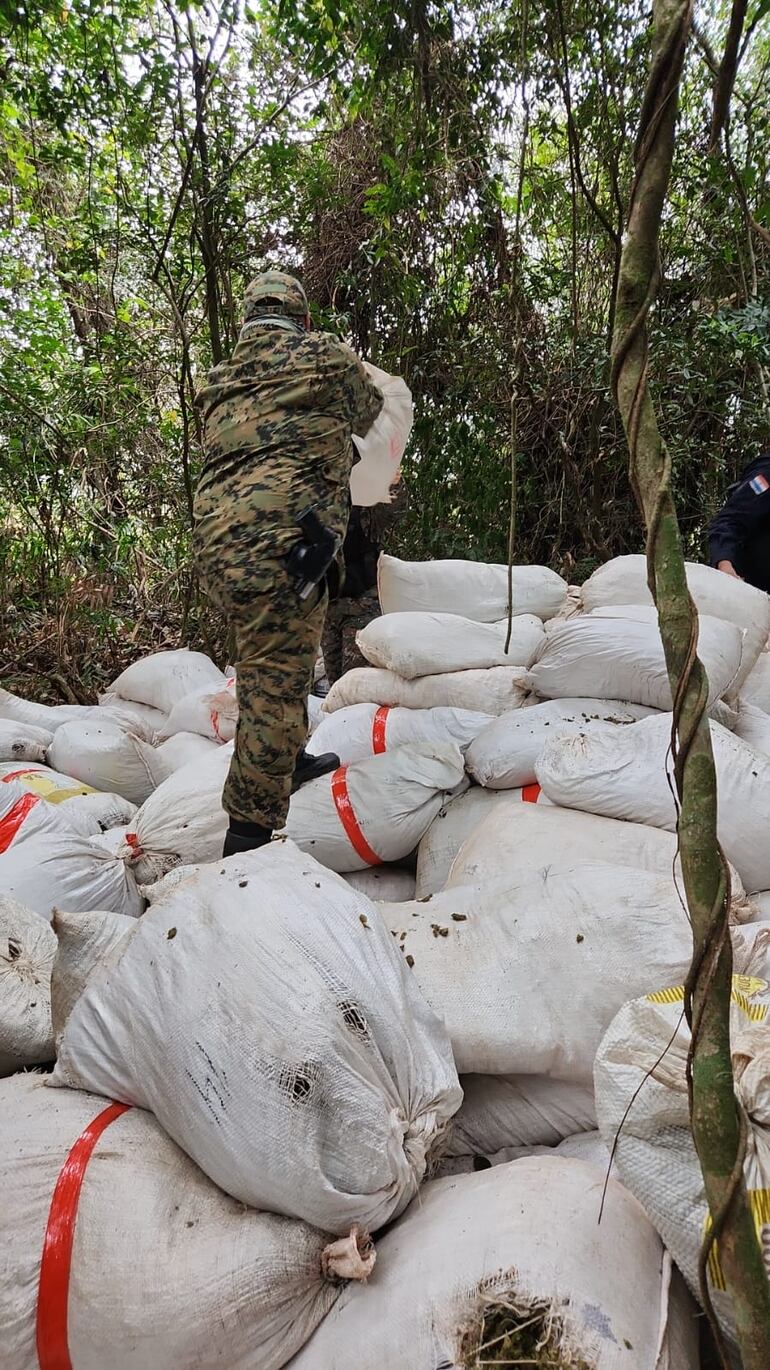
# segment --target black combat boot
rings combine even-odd
[[[223,858],[257,849],[269,843],[272,836],[272,829],[251,822],[236,820],[231,818],[224,842]]]
[[[327,753],[316,756],[309,754],[303,747],[297,757],[292,784],[292,793],[308,782],[336,770],[340,765],[340,758],[336,754]]]

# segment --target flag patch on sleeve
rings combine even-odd
[[[753,492],[758,495],[762,494],[770,488],[770,482],[763,474],[759,474],[750,480],[749,485]]]

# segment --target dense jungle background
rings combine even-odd
[[[402,555],[506,559],[513,399],[517,426],[517,560],[545,562],[577,581],[608,556],[642,547],[641,525],[627,479],[627,448],[607,383],[612,304],[649,43],[649,7],[639,0],[594,5],[578,0],[469,0],[223,0],[188,4],[160,0],[22,0],[0,7],[0,674],[23,693],[82,701],[140,651],[184,642],[223,652],[223,629],[204,610],[190,544],[191,503],[201,447],[194,393],[206,369],[233,348],[244,284],[266,265],[297,271],[306,285],[317,325],[337,331],[377,364],[404,375],[415,394],[416,422],[404,470],[412,503],[392,542]],[[752,0],[746,18],[726,140],[711,150],[712,91],[725,43],[729,6],[702,3],[687,63],[672,187],[664,230],[663,284],[653,323],[653,382],[674,467],[676,498],[690,556],[702,556],[704,528],[730,480],[767,441],[770,427],[770,0]]]

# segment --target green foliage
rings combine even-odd
[[[192,492],[201,455],[194,391],[211,360],[233,347],[243,285],[268,264],[300,272],[318,325],[339,331],[377,363],[407,376],[418,412],[405,470],[413,498],[396,543],[405,554],[502,558],[506,555],[511,397],[516,394],[518,425],[518,558],[547,561],[575,578],[605,556],[639,547],[642,535],[628,486],[623,438],[606,387],[612,292],[649,40],[646,4],[594,6],[579,1],[512,7],[489,0],[461,6],[454,0],[206,0],[26,0],[0,10],[0,540],[5,611],[0,652],[6,671],[32,634],[34,662],[75,684],[85,673],[77,652],[63,670],[60,621],[94,661],[99,638],[134,652],[143,644],[200,638],[219,648],[223,628],[202,615],[189,549]],[[770,247],[747,218],[769,227],[769,18],[759,2],[734,93],[728,157],[706,154],[712,72],[696,47],[686,70],[677,158],[664,237],[664,285],[654,323],[655,376],[689,551],[699,555],[704,526],[729,478],[766,438]],[[719,54],[727,21],[719,6],[699,18],[703,41]]]

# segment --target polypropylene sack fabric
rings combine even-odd
[[[10,779],[0,785],[0,855],[13,846],[37,836],[74,833],[72,827],[67,823],[62,807],[49,805],[39,796],[31,792],[16,780]]]
[[[302,786],[292,797],[284,833],[329,869],[344,873],[404,859],[418,844],[449,794],[466,783],[462,754],[455,744],[434,745],[417,742],[341,768]]]
[[[500,716],[476,736],[466,755],[467,769],[478,783],[488,788],[500,789],[519,788],[536,782],[535,764],[545,743],[551,736],[582,732],[593,729],[599,724],[614,723],[621,725],[637,721],[653,712],[646,706],[613,700],[573,699],[544,700],[533,706]]]
[[[566,864],[556,860],[544,868],[530,868],[493,882],[453,887],[422,901],[377,906],[426,1000],[447,1026],[459,1072],[486,1074],[545,1074],[562,1079],[590,1082],[594,1056],[603,1033],[621,1003],[660,983],[674,983],[685,974],[692,956],[692,932],[672,876],[603,863]]]
[[[126,732],[116,723],[107,720],[103,722],[88,721],[63,724],[56,732],[49,753],[51,766],[100,791],[115,793],[140,806],[169,773],[161,755],[151,744]]]
[[[377,617],[356,634],[356,643],[361,653],[371,665],[393,671],[408,680],[462,670],[512,666],[529,666],[544,638],[543,622],[532,614],[522,614],[513,618],[507,652],[508,625],[506,620],[493,623],[480,623],[453,613],[397,612]]]
[[[83,913],[56,910],[51,921],[56,941],[55,955],[51,978],[51,1020],[55,1041],[59,1040],[70,1011],[88,984],[97,976],[106,972],[116,964],[128,937],[134,933],[139,925],[136,919],[104,910],[94,910]]]
[[[686,1072],[690,1033],[683,1011],[684,991],[682,984],[654,991],[625,1005],[613,1020],[599,1048],[595,1066],[596,1107],[602,1136],[608,1148],[616,1144],[615,1156],[620,1178],[641,1202],[694,1292],[698,1291],[698,1256],[709,1216],[701,1172],[691,1133]],[[770,1184],[770,1043],[767,1030],[770,1007],[770,983],[757,975],[735,975],[730,1006],[730,1035],[735,1091],[748,1123],[744,1177],[761,1249],[767,1250],[770,1234],[766,1197]],[[709,1259],[708,1271],[713,1303],[724,1332],[734,1338],[732,1307],[724,1285],[718,1246]]]
[[[21,724],[0,717],[0,761],[9,762],[32,761],[45,762],[47,751],[53,739],[53,733],[47,729],[29,724]]]
[[[634,1198],[618,1182],[609,1181],[600,1225],[597,1220],[602,1197],[603,1177],[582,1161],[553,1156],[522,1159],[476,1173],[426,1184],[407,1214],[378,1243],[378,1274],[365,1291],[346,1290],[292,1366],[292,1370],[407,1370],[431,1370],[477,1363],[478,1348],[495,1337],[494,1329],[484,1334],[483,1310],[495,1302],[516,1308],[522,1324],[539,1315],[543,1325],[555,1323],[554,1342],[573,1359],[561,1363],[601,1370],[698,1370],[698,1328],[694,1307],[655,1230]]]
[[[455,743],[463,750],[492,720],[490,715],[474,711],[441,707],[433,709],[410,709],[363,703],[349,706],[322,717],[306,749],[315,756],[329,751],[338,755],[342,764],[363,760],[371,756],[417,742],[434,744]]]
[[[497,1075],[465,1074],[459,1079],[463,1089],[463,1102],[453,1121],[446,1153],[451,1156],[470,1154],[490,1155],[511,1146],[555,1145],[563,1139],[597,1127],[592,1084],[558,1080],[539,1075]]]
[[[0,719],[41,728],[52,733],[64,722],[82,718],[89,711],[88,706],[70,705],[50,706],[22,699],[6,689],[0,688]]]
[[[144,903],[132,874],[121,860],[74,831],[36,834],[12,845],[0,855],[0,891],[32,909],[49,921],[54,909],[73,910],[105,909],[135,917],[143,911]]]
[[[148,705],[125,699],[114,693],[109,691],[99,695],[98,711],[89,711],[89,719],[99,721],[109,718],[121,727],[148,742],[152,742],[166,721],[167,713]]]
[[[457,614],[480,622],[495,623],[507,616],[509,603],[508,566],[450,559],[422,562],[405,561],[383,554],[378,564],[378,592],[383,614],[405,611],[419,611]],[[545,566],[513,566],[513,615],[533,614],[543,620],[551,618],[562,608],[568,591],[567,583],[556,573]]]
[[[388,503],[391,499],[391,486],[397,481],[402,459],[413,424],[413,407],[411,393],[403,378],[391,375],[369,362],[363,361],[364,369],[383,395],[384,406],[365,436],[353,435],[359,460],[352,467],[350,478],[351,498],[353,505],[367,507],[379,503]]]
[[[171,774],[150,796],[135,815],[121,855],[141,884],[153,883],[177,865],[212,861],[221,855],[228,819],[221,805],[221,797],[232,754],[232,744],[217,749],[207,756],[195,759]]]
[[[493,812],[499,812],[504,827],[507,821],[506,816],[519,808],[522,802],[551,805],[538,785],[525,790],[507,791],[503,794],[473,786],[465,793],[452,799],[441,808],[419,844],[416,875],[416,898],[422,898],[445,888],[454,861],[462,847],[482,821]]]
[[[739,579],[727,576],[715,569],[700,563],[686,562],[688,586],[700,614],[727,621],[745,631],[744,649],[735,689],[739,689],[757,661],[770,633],[770,598],[761,591]],[[582,587],[582,599],[586,613],[604,606],[637,604],[652,606],[652,599],[647,580],[646,556],[638,554],[617,557],[598,568]]]
[[[87,1089],[150,1109],[167,1131],[220,1187],[245,1204],[301,1218],[338,1233],[357,1223],[372,1231],[402,1210],[412,1197],[462,1095],[444,1028],[424,1003],[374,905],[289,843],[274,843],[255,852],[204,867],[149,908],[114,969],[92,980],[68,1014],[53,1082]]]
[[[360,871],[348,873],[342,877],[352,888],[362,893],[375,902],[396,902],[413,899],[415,895],[415,876],[413,871],[393,865],[384,865]]]
[[[181,731],[155,745],[165,772],[165,778],[183,766],[209,756],[221,745],[197,733]]]
[[[4,1201],[0,1209],[0,1231],[5,1277],[0,1288],[0,1322],[3,1327],[3,1370],[38,1370],[41,1336],[51,1365],[70,1364],[80,1370],[180,1370],[194,1365],[197,1370],[279,1370],[303,1344],[336,1300],[350,1260],[340,1259],[339,1244],[303,1223],[243,1208],[221,1192],[167,1136],[149,1113],[132,1108],[108,1121],[87,1163],[77,1204],[75,1234],[68,1281],[46,1281],[40,1295],[41,1257],[48,1222],[72,1214],[66,1198],[54,1200],[56,1185],[71,1149],[109,1106],[104,1099],[84,1092],[47,1089],[41,1077],[27,1074],[0,1083],[0,1146]],[[64,1267],[60,1241],[52,1255],[57,1277]]]
[[[334,683],[323,703],[324,715],[354,704],[369,703],[418,709],[441,707],[473,710],[495,715],[521,706],[528,692],[514,683],[514,670],[508,667],[493,667],[487,670],[466,670],[433,675],[414,680],[407,680],[391,671],[372,667],[360,667],[349,671]]]
[[[54,1055],[51,1015],[51,972],[58,943],[50,925],[34,911],[4,895],[0,895],[0,1076],[25,1068],[50,1062]]]
[[[770,715],[757,706],[747,703],[741,699],[734,731],[735,735],[757,752],[770,758]]]
[[[11,783],[19,785],[57,809],[69,828],[83,836],[96,834],[127,822],[136,810],[136,806],[118,794],[98,791],[71,776],[60,773],[50,767],[25,763],[21,766],[0,763],[0,787]]]
[[[677,852],[677,839],[674,833],[640,823],[619,821],[578,810],[549,805],[516,804],[492,809],[481,821],[459,850],[446,881],[449,887],[471,883],[484,885],[504,874],[514,875],[523,868],[546,867],[552,863],[597,861],[670,875],[674,871]],[[741,901],[746,899],[739,885],[732,893]]]
[[[158,735],[160,741],[171,737],[178,733],[195,733],[220,744],[232,741],[235,735],[238,713],[235,678],[231,677],[223,684],[212,688],[210,683],[197,687],[174,705]]]
[[[627,616],[621,608],[595,614],[574,616],[547,633],[531,668],[516,677],[519,684],[543,698],[563,698],[582,697],[626,700],[661,710],[671,710],[672,698],[660,633],[656,622],[641,618],[631,607]],[[735,626],[722,620],[702,616],[699,621],[698,653],[707,671],[709,683],[709,703],[713,703],[733,687],[741,664],[744,633]]]
[[[554,803],[676,831],[676,813],[670,755],[671,715],[661,715],[618,729],[598,730],[590,734],[556,739],[546,744],[537,765],[537,776],[542,787]],[[736,868],[748,893],[770,887],[770,846],[767,841],[770,822],[770,761],[712,720],[710,725],[719,792],[718,837],[728,859]]]
[[[764,650],[760,655],[755,665],[743,683],[740,692],[740,701],[762,709],[765,713],[770,713],[770,651]]]
[[[109,693],[117,695],[124,699],[148,705],[168,715],[177,704],[194,690],[208,686],[212,690],[225,687],[226,677],[205,654],[187,648],[155,653],[134,662],[121,673],[109,688]]]

